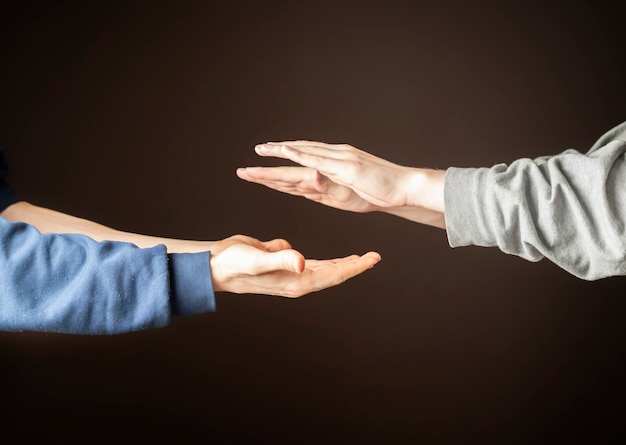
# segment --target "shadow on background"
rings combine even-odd
[[[347,214],[238,180],[236,167],[277,163],[254,156],[253,145],[269,140],[304,139],[349,143],[400,164],[440,168],[483,166],[575,148],[584,151],[605,131],[625,119],[623,31],[607,22],[612,11],[596,2],[578,2],[563,9],[532,2],[481,2],[472,6],[441,2],[133,2],[88,4],[81,2],[28,2],[2,13],[0,92],[2,102],[0,136],[11,171],[9,181],[27,200],[122,229],[167,237],[219,239],[239,232],[263,239],[284,237],[309,257],[325,258],[378,250],[384,260],[372,270],[340,286],[296,300],[254,295],[218,295],[216,313],[176,320],[168,328],[108,337],[88,337],[30,333],[0,334],[3,423],[21,436],[53,441],[91,443],[124,438],[139,442],[196,438],[214,442],[245,437],[256,442],[323,443],[525,443],[622,434],[618,414],[624,403],[624,285],[621,277],[590,283],[575,279],[548,262],[529,263],[488,248],[449,249],[445,232],[384,215]]]

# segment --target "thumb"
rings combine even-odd
[[[291,249],[287,249],[276,252],[269,252],[260,254],[256,263],[256,271],[259,274],[277,271],[288,271],[300,273],[304,270],[305,260],[303,255],[298,251]]]

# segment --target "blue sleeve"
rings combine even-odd
[[[174,315],[190,315],[214,310],[215,306],[209,262],[210,252],[192,254],[167,254],[164,245],[143,249],[129,243],[105,241],[101,243],[82,235],[41,234],[35,227],[22,223],[11,223],[0,216],[0,330],[9,331],[25,330],[79,334],[113,334],[166,326]]]

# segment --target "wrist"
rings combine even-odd
[[[417,207],[437,212],[444,213],[444,195],[443,191],[445,176],[445,170],[441,170],[417,168],[412,168],[405,185],[405,193],[407,206],[412,207]]]
[[[233,291],[229,288],[229,283],[231,276],[229,273],[230,268],[222,261],[222,257],[221,253],[211,253],[209,264],[210,265],[212,280],[212,284],[214,292],[229,292]]]

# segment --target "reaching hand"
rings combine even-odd
[[[377,252],[369,252],[362,256],[352,255],[344,258],[325,260],[305,259],[301,253],[293,249],[287,241],[280,239],[264,242],[247,237],[238,242],[231,237],[229,241],[235,241],[218,253],[212,250],[211,267],[215,291],[223,291],[240,294],[247,293],[274,295],[295,298],[339,284],[371,268],[381,259]]]
[[[262,167],[250,167],[237,169],[237,174],[241,179],[260,184],[279,191],[306,198],[339,209],[356,212],[382,211],[418,222],[441,227],[445,226],[444,216],[443,191],[445,171],[407,167],[395,164],[346,144],[330,144],[308,141],[293,141],[289,142],[271,142],[255,146],[256,153],[264,157],[276,157],[292,161],[302,166]]]
[[[415,173],[415,169],[398,165],[377,157],[346,144],[330,144],[308,141],[292,141],[257,145],[255,149],[260,156],[288,159],[305,167],[250,168],[237,170],[239,177],[246,180],[260,183],[274,189],[301,196],[341,209],[359,212],[367,212],[392,207],[401,207],[409,204],[408,196]]]

